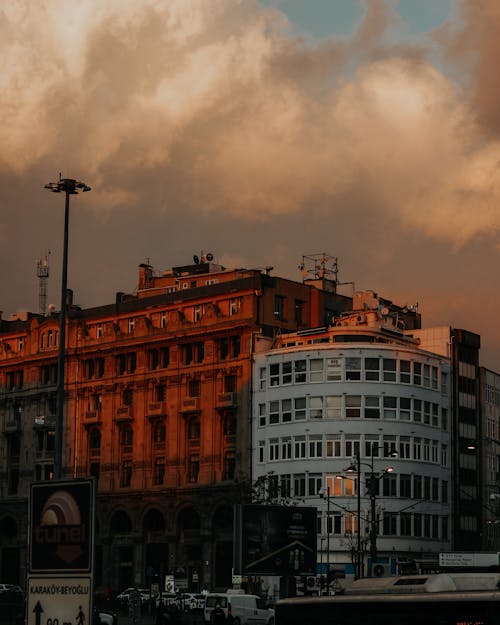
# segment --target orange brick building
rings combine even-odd
[[[114,304],[84,310],[70,306],[66,358],[66,397],[62,468],[63,477],[96,476],[97,486],[95,587],[121,588],[143,585],[167,573],[175,575],[177,583],[191,589],[226,587],[231,584],[233,505],[248,496],[251,472],[251,385],[252,355],[279,333],[326,325],[333,315],[351,306],[351,299],[336,294],[336,283],[321,277],[301,283],[270,275],[272,270],[228,270],[206,259],[158,274],[149,264],[140,265],[138,291],[132,295],[118,293]],[[0,416],[3,434],[0,444],[0,574],[2,581],[24,582],[27,530],[27,499],[30,482],[51,478],[53,465],[57,358],[60,316],[55,312],[46,317],[28,313],[0,323]]]

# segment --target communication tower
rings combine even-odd
[[[47,286],[49,275],[49,262],[48,258],[50,254],[50,251],[46,251],[44,258],[37,261],[37,276],[39,280],[39,311],[41,315],[46,316],[47,308]]]

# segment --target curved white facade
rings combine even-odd
[[[316,507],[318,511],[318,568],[323,571],[330,564],[351,574],[359,540],[363,551],[363,574],[369,574],[376,561],[398,573],[397,564],[407,559],[418,562],[437,558],[437,552],[450,550],[451,462],[449,410],[450,384],[448,359],[419,349],[417,344],[403,337],[393,342],[374,342],[373,336],[350,338],[344,343],[339,328],[315,337],[282,337],[282,347],[255,355],[253,418],[253,479],[263,484],[268,500],[283,501]],[[371,500],[369,491],[372,472],[375,480]],[[357,493],[358,468],[360,473],[360,500]],[[320,497],[328,491],[329,497]]]

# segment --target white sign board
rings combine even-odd
[[[30,577],[28,583],[27,625],[44,625],[48,623],[64,625],[88,625],[92,623],[91,606],[91,577],[51,577],[45,576],[43,577]]]
[[[172,575],[166,575],[165,578],[165,592],[170,593],[176,592],[175,591],[175,585],[174,576]]]
[[[494,553],[452,552],[446,553],[439,553],[439,565],[445,567],[468,567],[489,566],[498,565],[500,562],[500,553]]]

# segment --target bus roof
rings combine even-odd
[[[444,573],[425,575],[399,576],[380,578],[365,578],[354,581],[345,589],[345,593],[350,595],[369,594],[399,594],[428,593],[461,591],[500,590],[500,573],[472,573]]]

